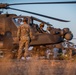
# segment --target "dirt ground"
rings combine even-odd
[[[62,60],[51,60],[37,59],[31,59],[29,60],[25,60],[27,61],[23,60],[18,61],[16,60],[2,61],[0,61],[0,75],[76,75],[76,63],[72,61],[66,60],[68,61]]]

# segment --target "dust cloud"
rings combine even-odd
[[[76,66],[75,62],[72,62],[68,60],[69,61],[61,60],[47,60],[41,59],[43,60],[37,59],[31,59],[27,60],[26,61],[24,60],[16,61],[18,60],[13,60],[5,61],[7,60],[1,61],[0,62],[0,75],[76,75]]]

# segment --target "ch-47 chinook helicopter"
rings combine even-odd
[[[18,42],[16,38],[17,38],[17,29],[19,25],[18,20],[21,19],[26,18],[28,19],[28,23],[31,27],[31,28],[33,31],[33,33],[35,37],[35,39],[31,39],[30,45],[34,46],[37,45],[49,45],[49,44],[51,45],[60,43],[64,41],[64,39],[69,40],[71,40],[73,36],[72,32],[67,28],[62,29],[52,28],[52,34],[44,33],[37,33],[35,32],[33,27],[34,25],[34,21],[42,22],[43,23],[47,25],[48,26],[52,26],[52,25],[44,21],[32,16],[18,16],[15,14],[0,14],[0,50],[7,50],[12,49],[17,43],[18,45]],[[13,8],[9,6],[19,5],[23,5],[38,4],[72,4],[76,3],[76,1],[69,1],[67,2],[41,2],[27,3],[20,3],[6,4],[6,3],[4,4],[0,3],[0,9],[9,9],[23,12],[39,16],[44,17],[50,19],[51,19],[62,22],[69,22],[69,21],[56,18],[52,17],[37,13],[24,10]],[[38,27],[35,29],[38,30]]]

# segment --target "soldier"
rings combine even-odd
[[[49,33],[50,35],[51,31],[51,27],[48,26],[47,29],[47,33]]]
[[[66,52],[66,50],[67,49],[63,48],[62,53],[63,56],[65,56]]]
[[[30,37],[32,36],[31,28],[30,27],[27,23],[28,20],[26,18],[24,19],[23,20],[23,24],[19,26],[17,34],[17,36],[19,40],[19,44],[18,57],[16,58],[20,59],[22,55],[22,54],[23,51],[22,51],[24,44],[25,46],[24,50],[25,48],[24,53],[24,55],[25,59],[28,53],[28,49],[30,41]]]
[[[49,59],[51,54],[51,50],[48,48],[47,47],[46,54],[47,59]]]
[[[47,33],[51,34],[55,34],[56,33],[56,29],[52,27],[48,26],[47,29]]]
[[[19,18],[18,21],[18,25],[21,25],[22,23],[22,19]]]
[[[59,49],[55,46],[54,45],[53,52],[54,54],[53,58],[56,59],[58,54]]]
[[[38,32],[43,33],[45,33],[45,30],[43,29],[44,27],[44,23],[40,23],[40,31]]]

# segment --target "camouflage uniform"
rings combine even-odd
[[[21,27],[18,28],[17,36],[20,40],[19,45],[18,55],[18,59],[20,59],[22,55],[22,51],[23,53],[22,49],[25,44],[25,50],[24,55],[25,59],[28,53],[28,49],[30,41],[31,31],[31,29],[29,25],[27,24],[23,24],[19,26]]]

